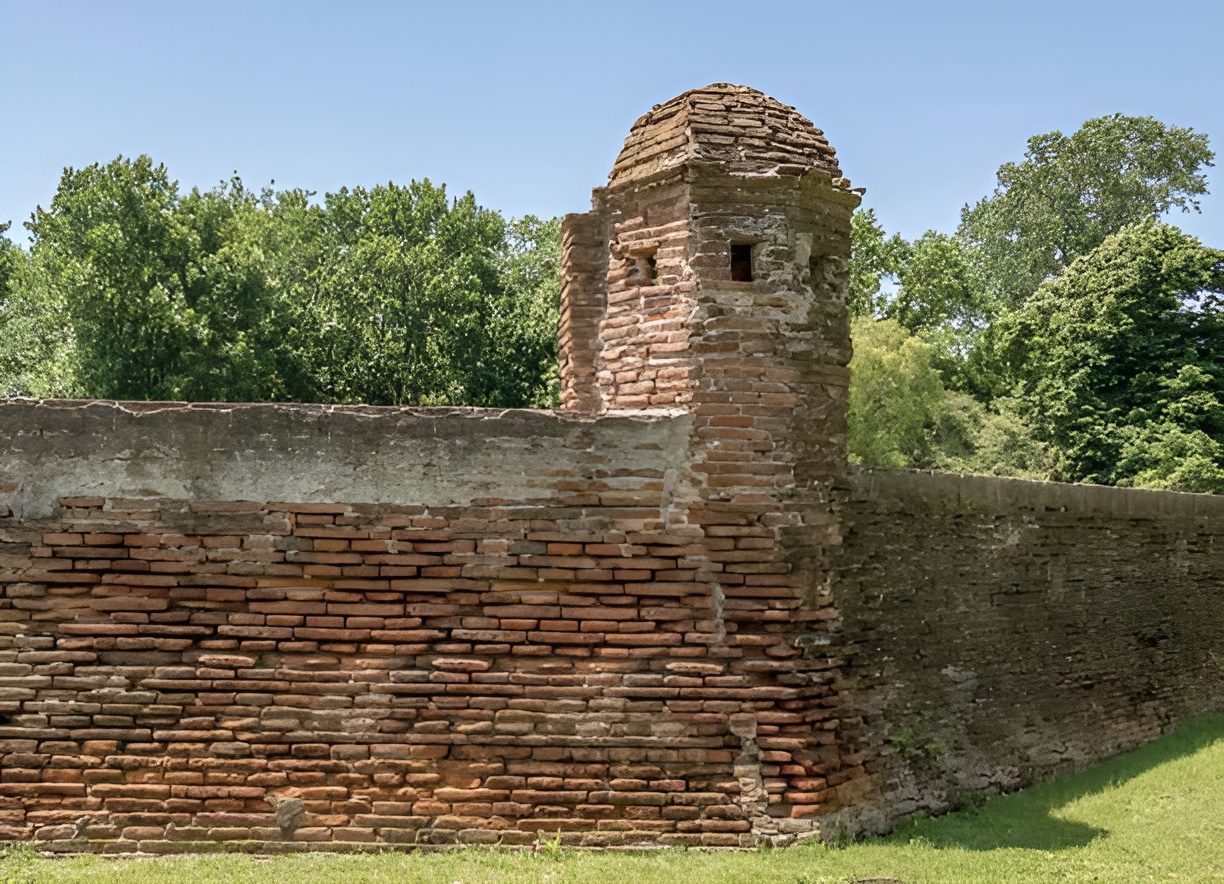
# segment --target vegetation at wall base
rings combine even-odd
[[[942,817],[911,819],[889,836],[838,847],[812,843],[787,849],[729,853],[674,849],[599,852],[546,848],[530,854],[477,848],[429,853],[345,855],[320,853],[281,856],[207,855],[155,858],[93,857],[41,858],[27,845],[12,845],[0,852],[0,882],[56,882],[60,884],[151,884],[170,881],[326,884],[395,881],[479,884],[486,882],[640,882],[644,884],[775,882],[822,884],[896,880],[909,884],[1065,882],[1207,881],[1224,879],[1224,819],[1218,811],[1224,790],[1224,715],[1189,722],[1172,735],[1079,774],[992,799]]]

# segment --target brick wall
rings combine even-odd
[[[459,843],[524,844],[560,831],[567,843],[603,845],[644,842],[739,847],[811,836],[865,769],[838,744],[836,615],[827,588],[827,552],[839,539],[832,489],[843,470],[848,343],[843,296],[851,214],[858,200],[830,166],[831,149],[801,116],[748,89],[720,86],[678,98],[682,112],[642,118],[625,150],[647,146],[653,172],[626,176],[623,162],[588,214],[567,217],[562,239],[561,413],[274,406],[84,403],[0,403],[0,666],[0,826],[64,850],[172,851],[223,839],[279,849]],[[754,280],[731,280],[728,250],[733,242],[752,243]],[[678,142],[671,130],[688,119],[698,135]],[[808,128],[794,139],[781,130],[786,120]]]
[[[790,843],[838,827],[877,828],[914,809],[944,807],[967,789],[1008,788],[1085,763],[1158,734],[1184,715],[1222,707],[1218,666],[1221,503],[1214,498],[944,477],[846,476],[845,447],[849,344],[845,299],[852,213],[858,202],[821,133],[793,110],[747,88],[716,84],[659,106],[639,120],[590,212],[564,220],[559,340],[563,412],[98,402],[0,402],[0,838],[34,838],[59,851],[168,852],[224,843],[243,850],[365,849],[450,843],[531,844],[542,836],[595,847],[648,842],[730,847]]]
[[[841,817],[852,828],[884,828],[899,816],[919,810],[943,810],[975,793],[1008,790],[1077,770],[1165,734],[1186,717],[1224,710],[1224,611],[1219,578],[1224,572],[1224,498],[1209,496],[961,476],[876,473],[853,475],[845,516],[848,535],[834,563],[833,590],[851,652],[843,683],[843,700],[848,708],[843,739],[868,756],[869,776],[856,781],[861,792]]]
[[[693,419],[677,414],[591,420],[546,414],[284,407],[10,403],[0,407],[6,485],[0,524],[0,835],[37,838],[53,849],[158,852],[198,849],[215,840],[258,849],[464,843],[524,844],[561,831],[566,842],[593,845],[651,842],[738,846],[810,831],[809,817],[828,796],[825,778],[807,752],[812,730],[799,686],[778,677],[798,653],[770,602],[776,569],[765,566],[773,532],[737,516],[706,526],[667,523]],[[365,465],[347,480],[372,503],[332,502],[324,481],[345,464]],[[239,500],[278,485],[321,500],[278,503]],[[227,493],[228,501],[148,495],[183,485]],[[514,499],[479,496],[491,477],[518,491]],[[115,496],[144,480],[145,496]],[[96,496],[66,496],[68,487],[89,488]]]

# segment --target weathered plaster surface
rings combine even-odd
[[[552,496],[562,481],[599,478],[607,489],[616,489],[618,468],[654,469],[662,473],[676,465],[692,417],[660,410],[609,415],[600,420],[562,412],[515,410],[391,408],[314,405],[8,401],[0,404],[0,507],[7,507],[19,518],[43,518],[53,513],[57,498],[66,496],[149,497],[212,501],[361,502],[426,505],[462,505],[483,497],[523,500]]]

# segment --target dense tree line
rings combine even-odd
[[[555,403],[559,224],[530,217],[513,221],[424,181],[316,195],[302,190],[249,190],[237,176],[209,191],[181,192],[164,167],[144,156],[65,171],[52,203],[29,220],[30,249],[15,246],[0,226],[0,395],[251,401],[271,400],[538,407]],[[852,459],[871,466],[934,469],[1224,492],[1224,255],[1158,219],[1171,209],[1197,210],[1213,158],[1205,136],[1148,118],[1116,115],[1089,121],[1070,137],[1055,132],[1031,138],[1023,161],[1002,165],[994,193],[965,208],[955,232],[930,231],[910,242],[887,234],[870,208],[855,213],[849,297],[854,338],[849,445]]]
[[[1148,118],[1116,115],[1089,121],[1069,138],[1056,131],[1030,139],[1024,161],[1001,166],[995,193],[964,209],[960,226],[951,235],[931,231],[912,242],[886,235],[871,209],[855,215],[850,294],[856,352],[851,368],[851,457],[866,465],[929,468],[1199,491],[1224,491],[1224,333],[1220,301],[1224,291],[1224,255],[1158,219],[1170,209],[1197,210],[1213,158],[1206,136]]]
[[[52,203],[27,223],[33,243],[27,252],[0,238],[0,394],[134,399],[265,400],[505,406],[548,405],[554,395],[558,222],[529,218],[511,221],[478,205],[470,193],[455,199],[427,181],[327,193],[320,201],[302,190],[253,192],[236,177],[212,190],[182,193],[165,168],[144,156],[65,171]]]

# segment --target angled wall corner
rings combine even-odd
[[[561,345],[565,408],[595,413],[672,408],[693,415],[686,465],[676,478],[668,524],[704,546],[721,639],[714,650],[765,652],[743,694],[777,741],[771,756],[787,763],[762,768],[781,791],[754,807],[754,827],[769,830],[771,812],[806,817],[828,811],[865,771],[839,752],[835,681],[840,659],[837,612],[829,592],[829,554],[842,540],[835,500],[846,474],[849,332],[845,301],[852,215],[861,198],[843,177],[824,135],[794,110],[742,85],[713,84],[656,107],[634,124],[605,187],[595,190],[590,213],[566,218]]]

